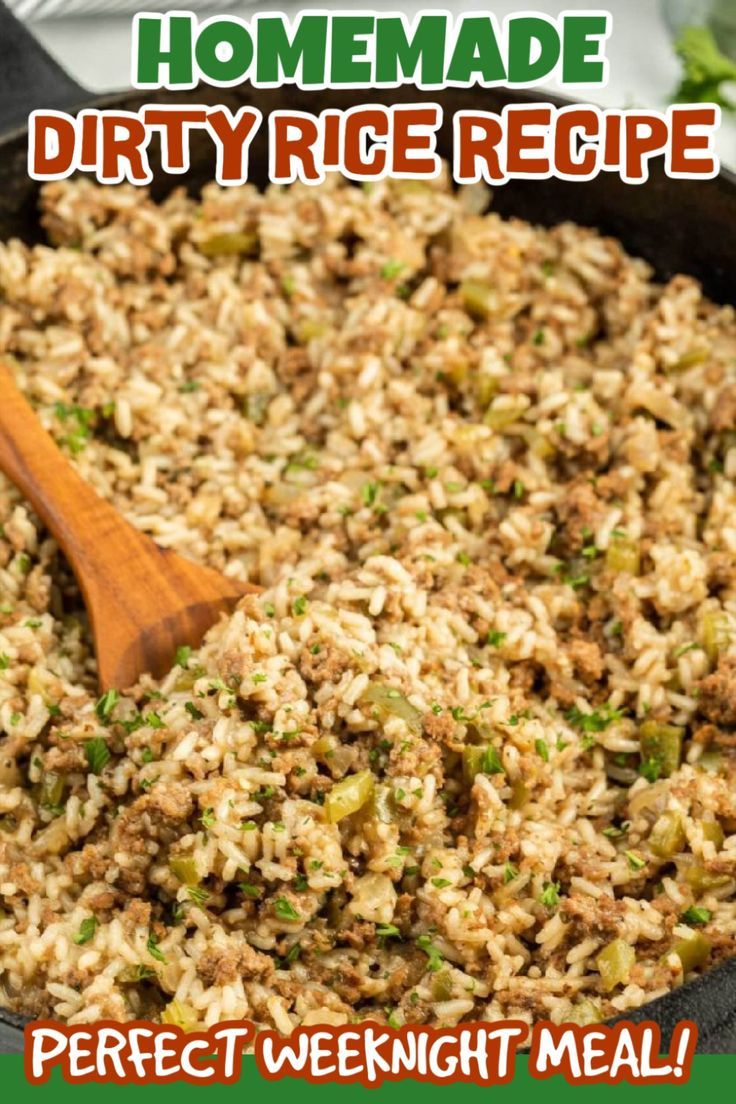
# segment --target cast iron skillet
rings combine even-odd
[[[549,225],[567,219],[595,227],[622,240],[630,252],[645,257],[665,279],[681,270],[701,280],[708,295],[719,302],[736,302],[736,177],[725,172],[712,181],[670,181],[657,166],[647,185],[625,186],[617,177],[605,173],[591,182],[577,184],[553,180],[516,182],[495,191],[494,210]],[[446,122],[438,140],[441,154],[451,154],[451,117],[456,110],[475,108],[499,110],[503,103],[549,98],[536,93],[451,89],[423,94],[410,87],[386,91],[302,92],[290,86],[274,90],[216,90],[204,88],[182,93],[131,92],[95,100],[64,73],[0,3],[0,135],[0,197],[0,239],[16,235],[30,242],[41,238],[36,209],[37,185],[26,176],[26,130],[27,112],[37,108],[73,109],[83,106],[118,106],[129,111],[151,102],[225,103],[234,108],[245,103],[257,105],[265,116],[270,110],[288,108],[314,112],[326,107],[348,107],[361,102],[434,101],[442,104]],[[666,1044],[675,1022],[686,1018],[698,1023],[700,1052],[736,1053],[736,958],[695,981],[625,1017],[637,1021],[645,1019],[658,1021]],[[204,138],[192,148],[192,167],[184,183],[194,191],[212,177],[212,147]],[[22,1020],[0,1012],[0,1053],[22,1050]],[[249,156],[255,183],[265,183],[265,139],[259,132]],[[160,197],[183,181],[181,177],[165,177],[154,165],[154,193]]]

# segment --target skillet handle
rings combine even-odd
[[[30,111],[41,108],[62,110],[80,106],[91,96],[79,85],[48,55],[31,34],[0,0],[0,132],[6,132],[25,125]]]

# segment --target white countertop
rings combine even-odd
[[[613,33],[607,45],[611,76],[608,87],[579,91],[576,97],[608,106],[656,108],[666,103],[678,80],[679,69],[668,32],[659,12],[659,0],[604,0],[598,5],[586,0],[537,0],[527,5],[520,0],[469,0],[461,5],[443,3],[436,5],[445,10],[493,10],[499,17],[524,8],[555,14],[563,10],[605,8],[613,14]],[[44,45],[80,83],[93,91],[105,91],[129,87],[131,30],[131,16],[91,15],[35,21],[30,27]],[[718,140],[719,153],[724,163],[736,166],[736,116],[725,119]],[[414,12],[432,7],[430,0],[419,1],[373,0],[370,8]],[[248,4],[223,2],[220,9],[246,16],[252,9]],[[308,5],[288,2],[273,5],[273,9],[291,14]],[[331,7],[348,9],[352,4],[335,2]]]

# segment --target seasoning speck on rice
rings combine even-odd
[[[50,245],[0,244],[0,351],[42,419],[85,478],[139,528],[186,556],[266,588],[211,631],[200,651],[182,649],[169,676],[97,697],[89,631],[78,589],[56,547],[14,487],[0,478],[0,1001],[6,1008],[72,1023],[145,1017],[190,1028],[245,1016],[275,1029],[373,1019],[392,1025],[506,1019],[594,1022],[633,1008],[736,953],[736,319],[682,275],[662,286],[616,242],[569,223],[547,230],[489,213],[481,190],[387,180],[362,190],[333,180],[318,188],[205,190],[198,201],[176,192],[159,205],[132,187],[102,188],[83,180],[46,186],[41,205]]]

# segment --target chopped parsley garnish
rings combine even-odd
[[[381,266],[380,275],[382,279],[389,280],[394,278],[403,270],[404,266],[402,262],[395,259],[390,259]]]
[[[380,938],[400,938],[401,934],[400,929],[392,924],[385,923],[377,925],[376,930],[376,935]]]
[[[283,961],[283,965],[289,965],[296,961],[300,957],[302,949],[300,943],[295,943],[289,950]]]
[[[619,838],[626,834],[630,826],[630,822],[626,821],[620,826],[610,826],[602,830],[602,835],[610,839],[614,839]]]
[[[307,605],[307,599],[303,594],[294,599],[292,608],[295,616],[300,617],[306,613]]]
[[[84,751],[90,771],[94,774],[100,774],[110,759],[111,755],[106,743],[102,738],[96,738],[88,740],[84,744]]]
[[[150,933],[147,943],[147,951],[154,959],[162,963],[166,963],[166,958],[158,946],[158,938],[152,933]]]
[[[560,896],[559,898],[560,882],[545,882],[539,900],[542,905],[548,908],[553,908],[559,906]]]
[[[73,938],[73,942],[77,945],[82,945],[92,940],[97,930],[98,922],[96,916],[90,916],[82,921],[78,932]]]
[[[508,860],[504,865],[504,869],[503,880],[504,884],[508,884],[518,876],[519,872],[517,867]]]
[[[377,482],[366,482],[361,489],[361,498],[364,505],[369,507],[374,505],[380,492],[380,484]]]
[[[274,905],[274,913],[279,919],[287,921],[298,921],[300,918],[299,914],[290,902],[286,898],[282,897],[277,899]]]
[[[120,698],[119,691],[112,689],[106,692],[98,701],[95,707],[95,711],[99,719],[104,722],[108,721],[112,713]]]
[[[200,818],[201,823],[205,829],[210,829],[216,823],[216,818],[213,807],[208,807],[203,812]]]
[[[437,888],[441,889],[451,885],[451,881],[444,878],[438,877],[431,879],[432,885]]]
[[[590,581],[590,577],[587,573],[571,574],[563,574],[561,576],[563,582],[568,585],[574,590],[580,589],[587,585]]]
[[[638,871],[646,866],[646,860],[635,852],[627,849],[624,853],[630,869],[634,871]]]
[[[95,426],[97,415],[95,410],[58,401],[53,408],[58,420],[64,423],[68,431],[66,435],[60,439],[60,443],[67,446],[73,454],[77,454],[83,450]]]
[[[506,773],[501,761],[499,753],[494,746],[488,745],[484,750],[480,762],[478,773],[482,773],[491,775],[495,774]]]
[[[656,782],[660,777],[662,770],[662,763],[657,759],[652,757],[643,761],[639,767],[639,774],[651,783]]]
[[[176,650],[175,662],[177,666],[185,667],[188,663],[192,653],[192,648],[189,646],[181,646]]]
[[[256,899],[260,898],[262,891],[261,887],[252,883],[242,882],[239,883],[239,887],[245,896],[252,899]]]
[[[567,713],[567,720],[575,727],[586,733],[601,733],[613,722],[619,720],[623,717],[623,710],[615,710],[606,704],[599,709],[586,714],[574,705]]]
[[[709,909],[701,906],[692,906],[681,914],[680,920],[688,924],[705,924],[711,919],[712,913]]]
[[[31,569],[31,558],[25,553],[20,552],[15,559],[15,563],[20,572],[25,575],[29,573]]]
[[[439,949],[433,944],[429,935],[421,935],[416,939],[416,944],[420,949],[424,951],[428,958],[427,965],[427,969],[431,972],[436,972],[440,970],[444,961],[444,957]]]
[[[204,718],[204,713],[195,706],[193,702],[189,701],[185,703],[185,708],[189,715],[195,720],[200,720]]]
[[[547,743],[542,739],[537,739],[535,742],[535,749],[537,753],[545,762],[549,762],[549,749]]]
[[[488,645],[494,648],[499,648],[507,637],[507,633],[494,630],[489,630],[486,640]]]

